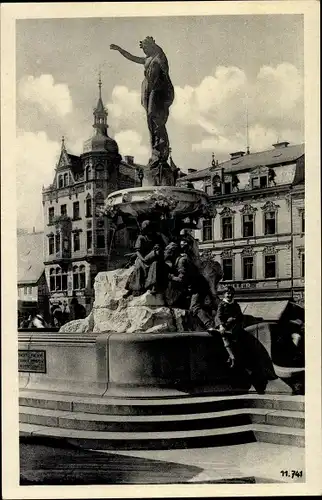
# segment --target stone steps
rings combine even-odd
[[[20,436],[43,437],[65,439],[72,444],[93,449],[119,449],[160,449],[195,448],[217,446],[226,446],[254,442],[258,440],[298,446],[304,446],[304,430],[286,427],[257,424],[240,425],[235,427],[181,431],[159,432],[105,432],[57,428],[46,426],[40,426],[21,423],[20,428]]]
[[[88,397],[84,396],[78,397],[71,394],[60,394],[47,392],[29,391],[21,390],[18,405],[46,409],[110,415],[174,415],[220,411],[239,408],[258,408],[297,411],[304,411],[304,397],[300,396],[264,394],[266,395],[248,394],[229,396],[185,396],[152,398],[130,398],[110,396],[108,394],[103,397]]]
[[[109,415],[70,412],[61,410],[52,410],[21,406],[19,410],[21,423],[80,430],[122,432],[153,432],[156,428],[160,431],[185,430],[231,427],[252,423],[259,423],[289,427],[304,428],[304,416],[302,412],[256,408],[249,409],[245,408],[197,414],[137,416]]]
[[[161,449],[223,446],[260,441],[298,446],[304,446],[304,400],[303,396],[277,395],[262,395],[248,394],[233,396],[195,396],[160,398],[135,398],[108,396],[100,397],[76,397],[72,395],[22,391],[19,398],[20,408],[20,434],[25,437],[63,439],[83,447],[98,449]]]

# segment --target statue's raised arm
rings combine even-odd
[[[133,55],[116,45],[112,44],[110,48],[118,51],[128,60],[144,65],[144,78],[141,91],[141,103],[145,110],[147,115],[147,122],[150,134],[151,150],[151,156],[149,162],[150,171],[154,185],[175,185],[175,178],[170,167],[167,162],[169,154],[169,141],[166,129],[166,124],[169,114],[169,109],[173,102],[174,98],[174,89],[169,74],[169,67],[167,58],[161,47],[157,45],[152,37],[147,37],[140,43],[140,47],[145,54],[145,57],[138,57]]]
[[[110,47],[111,50],[115,50],[117,51],[127,59],[133,62],[140,64],[144,64],[146,59],[145,57],[141,57],[135,56],[123,49],[119,46],[114,44],[111,44]]]

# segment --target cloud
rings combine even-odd
[[[149,151],[147,147],[142,143],[142,137],[137,131],[133,130],[126,130],[119,132],[115,135],[115,139],[119,146],[119,150],[121,155],[130,155],[134,156],[135,162],[146,164],[148,160]]]
[[[237,68],[226,68],[220,67],[215,70],[214,76],[204,78],[196,88],[189,87],[177,88],[176,93],[179,99],[173,110],[173,118],[180,126],[191,125],[202,127],[203,137],[198,142],[194,141],[191,146],[192,152],[212,150],[219,154],[229,153],[239,149],[245,150],[246,144],[246,112],[248,108],[249,120],[249,139],[252,150],[259,150],[269,148],[278,138],[292,142],[303,141],[303,77],[294,65],[287,63],[283,63],[275,67],[267,66],[261,67],[255,79],[251,81],[247,78],[245,73]]]
[[[72,111],[72,100],[69,89],[67,84],[61,83],[55,83],[52,75],[48,74],[42,74],[40,77],[26,76],[21,79],[18,85],[18,96],[20,100],[29,102],[33,104],[37,104],[45,113],[54,113],[59,116],[64,117]]]
[[[54,173],[54,168],[59,156],[60,148],[59,142],[51,141],[43,130],[35,133],[23,131],[18,131],[16,142],[17,205],[17,227],[30,229],[34,226],[38,229],[43,229],[42,202],[42,185],[48,185],[53,181]]]

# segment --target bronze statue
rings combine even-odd
[[[167,58],[161,47],[157,45],[152,37],[148,36],[139,44],[146,56],[142,57],[135,56],[115,44],[111,44],[110,49],[118,51],[127,59],[133,62],[144,65],[144,79],[142,83],[141,96],[141,103],[146,111],[152,152],[149,162],[150,171],[152,175],[154,185],[175,185],[177,174],[167,162],[169,155],[169,142],[166,125],[169,115],[169,109],[174,99],[174,89],[169,74],[169,67]]]
[[[162,234],[154,231],[150,220],[144,220],[141,226],[141,232],[137,239],[135,246],[136,254],[136,259],[134,264],[134,268],[125,286],[127,291],[123,298],[125,298],[131,295],[136,296],[140,295],[149,290],[153,293],[159,293],[165,289],[167,276],[164,272],[164,266],[163,254],[164,248],[168,243]]]

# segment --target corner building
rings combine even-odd
[[[305,264],[304,239],[305,225],[304,202],[304,145],[291,145],[287,142],[281,142],[273,145],[273,149],[252,154],[241,152],[231,153],[231,159],[220,164],[213,159],[210,167],[204,170],[191,172],[180,182],[182,186],[187,182],[192,183],[196,189],[206,190],[214,207],[214,218],[203,220],[202,227],[195,235],[200,241],[201,252],[210,252],[214,259],[222,264],[224,276],[219,286],[219,292],[228,283],[235,287],[238,300],[252,301],[263,300],[292,300],[304,306],[304,272]]]
[[[100,215],[100,211],[104,206],[106,197],[113,191],[142,185],[143,167],[134,163],[134,158],[130,156],[124,158],[120,156],[117,143],[108,135],[107,112],[103,104],[101,94],[101,81],[99,81],[99,96],[97,105],[94,109],[94,135],[84,143],[83,152],[80,156],[68,154],[63,137],[60,156],[55,169],[53,182],[49,187],[43,188],[42,198],[44,214],[44,255],[45,273],[50,295],[50,303],[60,301],[69,303],[71,298],[76,297],[89,313],[92,304],[94,278],[98,272],[116,267],[124,261],[124,255],[131,247],[135,238],[126,228],[116,233],[109,227],[107,218]]]

